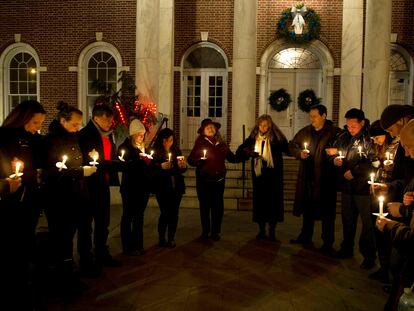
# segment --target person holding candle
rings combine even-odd
[[[179,208],[182,197],[185,192],[185,186],[183,174],[187,168],[184,158],[181,154],[181,150],[177,146],[173,131],[168,128],[164,128],[159,133],[154,143],[154,158],[152,162],[155,183],[154,188],[156,197],[160,210],[160,215],[158,223],[159,246],[172,248],[176,247],[175,236],[178,222]],[[167,162],[167,154],[169,159]]]
[[[309,114],[311,124],[300,130],[289,144],[289,149],[292,155],[300,161],[296,187],[296,191],[293,211],[293,215],[298,216],[303,215],[303,223],[301,232],[297,238],[290,241],[293,244],[311,245],[312,241],[315,220],[322,220],[322,236],[323,244],[320,250],[328,255],[333,255],[334,229],[336,213],[336,185],[334,181],[336,178],[336,170],[327,156],[325,150],[330,147],[334,140],[341,131],[340,129],[327,119],[327,110],[325,106],[321,105],[311,106]],[[304,141],[309,142],[307,151],[301,148]]]
[[[414,160],[405,156],[405,152],[400,143],[400,132],[414,116],[414,107],[406,105],[388,105],[381,114],[380,123],[383,129],[390,134],[393,139],[392,146],[386,150],[390,153],[390,157],[393,161],[393,165],[388,168],[387,174],[390,177],[380,185],[376,185],[376,189],[386,192],[388,201],[396,201],[400,200],[405,187],[414,176]]]
[[[334,145],[339,150],[343,150],[345,154],[345,158],[331,157],[332,162],[338,169],[338,179],[341,192],[341,209],[343,229],[343,239],[340,249],[337,254],[337,258],[348,258],[353,256],[354,242],[357,227],[358,213],[361,217],[362,223],[362,228],[359,240],[359,248],[364,259],[360,267],[363,269],[370,269],[375,266],[376,252],[375,236],[374,227],[371,219],[370,202],[370,186],[368,183],[371,170],[371,162],[374,155],[372,147],[372,143],[368,131],[370,121],[366,119],[363,111],[356,108],[352,108],[346,112],[345,116],[346,122],[345,131],[335,140]],[[361,157],[359,153],[358,146],[362,146]]]
[[[200,127],[197,132],[199,134],[189,155],[187,161],[189,165],[196,167],[196,186],[200,209],[200,214],[202,229],[201,240],[207,240],[211,231],[211,239],[218,242],[220,238],[222,220],[224,212],[224,194],[226,170],[225,160],[234,163],[239,161],[231,151],[219,132],[220,124],[208,118],[202,121]],[[206,150],[205,157],[202,151]]]
[[[122,247],[124,255],[135,256],[143,255],[145,253],[144,248],[143,225],[144,227],[144,213],[148,202],[151,189],[151,177],[150,164],[151,160],[147,157],[144,140],[146,131],[145,127],[141,121],[137,119],[133,119],[130,123],[129,128],[129,135],[122,144],[118,147],[118,153],[124,150],[124,162],[122,168],[122,177],[120,190],[122,198],[123,212],[121,217],[120,230]]]
[[[49,124],[49,132],[44,141],[45,162],[44,169],[45,195],[49,198],[46,207],[46,213],[54,251],[56,256],[59,278],[59,287],[65,299],[70,299],[75,297],[85,289],[85,285],[81,283],[74,272],[73,255],[73,239],[81,221],[82,210],[87,204],[87,192],[86,177],[90,176],[95,173],[97,168],[89,165],[83,166],[83,156],[78,141],[78,132],[82,124],[82,111],[64,102],[59,102],[57,106],[58,112],[56,119]],[[60,165],[55,165],[60,162],[65,164],[66,170]]]
[[[85,275],[94,274],[96,265],[115,267],[122,265],[120,261],[112,257],[108,249],[107,241],[109,232],[110,212],[110,186],[119,186],[119,181],[118,176],[119,162],[115,145],[112,133],[112,128],[114,113],[112,109],[105,103],[98,103],[93,107],[92,114],[92,118],[85,127],[80,130],[79,135],[79,144],[81,148],[84,164],[88,166],[94,155],[98,154],[99,162],[96,173],[87,178],[87,182],[89,197],[89,203],[84,210],[86,221],[82,222],[78,232],[78,250],[80,257],[80,266]],[[93,243],[94,241],[96,264],[94,262],[92,254],[92,223],[94,220]]]
[[[12,306],[17,310],[34,309],[32,297],[38,296],[33,293],[37,290],[36,281],[30,272],[35,263],[35,235],[38,219],[43,205],[40,198],[38,178],[38,172],[41,158],[40,154],[42,137],[39,132],[45,119],[46,112],[41,104],[33,99],[22,102],[14,108],[6,118],[0,128],[0,178],[13,187],[22,184],[13,192],[1,197],[0,203],[3,219],[8,220],[3,222],[0,230],[1,242],[3,253],[0,273],[2,280],[6,286],[3,290],[3,304]],[[8,181],[9,176],[16,173],[16,163],[20,163],[19,172],[24,174],[19,178]]]
[[[259,240],[267,239],[271,241],[276,241],[275,229],[278,222],[283,222],[284,218],[283,173],[283,153],[288,154],[288,146],[287,139],[271,118],[270,115],[262,115],[256,121],[256,123],[248,138],[239,146],[236,152],[237,156],[245,160],[251,158],[253,189],[253,222],[257,223],[259,227],[259,231],[256,237]],[[268,225],[268,235],[266,231],[266,225]]]

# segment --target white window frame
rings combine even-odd
[[[84,48],[80,54],[78,62],[78,107],[83,113],[83,120],[85,124],[89,121],[88,109],[87,96],[88,85],[87,76],[88,64],[92,56],[100,52],[105,52],[113,56],[116,62],[117,68],[117,79],[119,79],[119,74],[124,68],[122,65],[122,59],[121,55],[114,45],[102,41],[98,41],[91,44]],[[117,90],[119,90],[121,86],[121,82],[117,82]]]
[[[11,45],[6,48],[0,56],[0,116],[0,120],[4,120],[10,111],[9,95],[10,73],[10,62],[17,54],[22,53],[26,53],[32,56],[36,63],[36,95],[38,102],[40,99],[40,60],[38,55],[34,48],[28,44],[19,42]]]

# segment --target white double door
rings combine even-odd
[[[224,135],[226,134],[227,108],[227,72],[222,70],[208,69],[185,71],[182,77],[181,110],[181,134],[180,145],[182,149],[191,149],[197,136],[197,131],[200,126],[201,121],[207,117],[221,124],[220,132]]]
[[[272,92],[273,92],[283,88],[290,94],[292,101],[286,110],[278,112],[271,107],[267,100],[266,107],[266,113],[270,115],[275,123],[282,131],[289,141],[299,130],[305,126],[310,124],[309,115],[298,108],[298,97],[301,92],[307,89],[312,89],[315,93],[317,97],[320,97],[321,91],[321,70],[315,69],[305,70],[307,69],[278,69],[269,71],[268,88],[268,98]]]

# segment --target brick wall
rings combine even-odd
[[[95,40],[95,32],[103,32],[103,41],[113,44],[122,55],[123,65],[130,66],[131,74],[135,77],[135,32],[136,0],[110,0],[103,1],[95,0],[59,1],[33,0],[26,1],[2,1],[0,8],[0,53],[8,46],[14,42],[14,34],[21,33],[21,41],[30,45],[37,51],[40,59],[40,65],[47,67],[47,71],[40,74],[40,99],[48,112],[46,124],[55,116],[55,105],[57,101],[64,100],[72,104],[77,104],[77,73],[68,71],[68,66],[77,66],[79,55],[83,48]]]

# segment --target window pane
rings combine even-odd
[[[15,69],[10,69],[10,81],[18,81],[18,71]]]
[[[194,118],[195,117],[200,117],[200,108],[195,108]]]
[[[19,87],[18,94],[26,94],[28,93],[27,84],[26,82],[19,82]]]
[[[215,92],[215,87],[209,87],[209,96],[215,96],[216,95]]]
[[[208,117],[215,117],[214,110],[214,108],[209,108],[209,112]]]
[[[222,109],[221,108],[217,108],[216,111],[216,117],[222,117]]]
[[[29,82],[28,85],[29,89],[28,94],[34,94],[38,93],[36,91],[36,82]]]
[[[195,97],[194,100],[194,106],[196,107],[200,107],[201,106],[200,103],[200,98],[199,97]]]
[[[222,87],[217,87],[216,90],[216,96],[220,96],[221,98],[222,94]]]
[[[222,107],[222,98],[221,97],[217,97],[216,100],[216,107]]]
[[[200,86],[196,86],[195,89],[195,96],[200,96],[201,92],[201,90]]]
[[[214,107],[215,105],[215,98],[214,97],[210,97],[209,100],[209,107]]]
[[[11,82],[10,85],[10,94],[18,94],[18,82]]]

